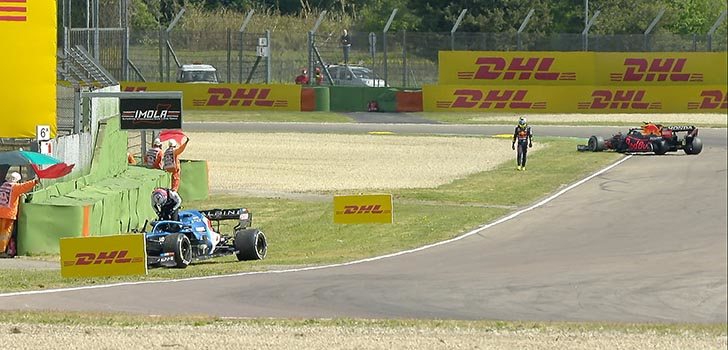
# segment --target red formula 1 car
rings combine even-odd
[[[663,126],[659,124],[649,123],[644,123],[643,127],[630,129],[627,134],[617,133],[610,138],[605,140],[600,136],[591,136],[588,141],[588,145],[577,145],[578,151],[588,151],[597,152],[607,150],[611,150],[622,153],[638,153],[651,152],[658,155],[662,155],[668,152],[673,152],[681,149],[687,154],[698,154],[702,151],[703,145],[701,140],[697,137],[698,133],[698,129],[694,126]],[[681,135],[682,131],[687,134]]]

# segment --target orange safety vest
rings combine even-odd
[[[163,160],[163,167],[166,171],[171,172],[175,172],[179,170],[180,164],[178,156],[184,151],[185,147],[186,149],[187,142],[186,142],[176,149],[171,147],[164,151]]]
[[[150,168],[161,169],[162,152],[161,148],[152,148],[146,151],[144,164]]]
[[[5,182],[0,188],[0,218],[15,220],[17,217],[17,212],[19,196],[31,190],[37,183],[35,180],[31,180],[20,183],[15,183]]]

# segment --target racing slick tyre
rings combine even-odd
[[[594,136],[594,135],[589,138],[588,143],[588,149],[592,151],[592,152],[596,152],[603,151],[604,149],[604,141],[602,137],[600,136]]]
[[[692,155],[696,155],[700,153],[701,153],[703,146],[702,141],[699,137],[694,137],[691,143],[686,144],[684,148],[684,152],[687,154]]]
[[[174,253],[174,257],[175,267],[180,268],[185,268],[192,262],[192,251],[190,239],[185,235],[180,233],[174,233],[166,236],[163,245],[163,252],[170,252]]]
[[[662,155],[666,154],[669,149],[668,145],[664,139],[660,139],[660,140],[655,141],[652,146],[653,146],[653,150],[656,155]]]
[[[239,261],[250,260],[261,260],[265,258],[267,251],[267,243],[265,235],[259,229],[242,229],[235,232],[234,245],[236,252],[237,250],[236,256]]]

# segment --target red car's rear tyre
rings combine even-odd
[[[588,149],[593,152],[597,152],[605,150],[604,149],[604,141],[602,137],[598,136],[591,136],[588,141]]]
[[[698,137],[694,137],[690,143],[686,144],[684,148],[684,152],[687,154],[694,155],[701,153],[703,146],[702,140]]]

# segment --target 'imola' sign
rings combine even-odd
[[[121,129],[181,129],[182,125],[182,102],[181,97],[138,98],[134,97],[129,98],[121,97],[119,103],[121,118],[120,125]]]

